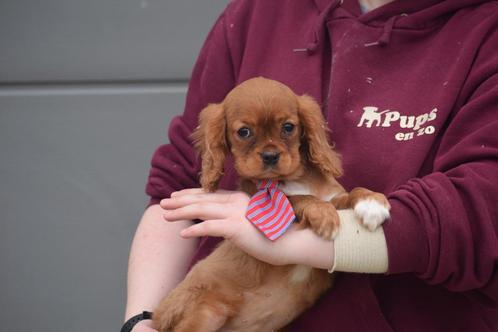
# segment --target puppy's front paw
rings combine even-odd
[[[331,203],[327,202],[317,202],[308,206],[304,209],[302,217],[302,222],[307,225],[318,235],[325,239],[331,239],[335,237],[339,229],[340,223],[339,217],[335,208]]]
[[[354,212],[357,217],[361,220],[363,225],[371,231],[373,231],[379,227],[384,221],[390,217],[390,212],[389,214],[390,207],[389,203],[384,195],[372,192],[372,194],[364,197],[358,200],[354,206]]]

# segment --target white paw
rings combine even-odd
[[[357,217],[362,220],[363,225],[371,231],[373,231],[379,227],[384,221],[390,217],[389,208],[385,206],[377,201],[372,199],[366,199],[358,202],[354,207],[354,212]]]

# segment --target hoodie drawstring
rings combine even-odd
[[[295,52],[306,52],[309,54],[313,54],[319,47],[323,37],[323,30],[325,27],[326,21],[330,13],[343,4],[343,0],[335,0],[330,2],[326,8],[321,12],[314,26],[311,38],[312,40],[307,44],[305,48],[297,48],[292,50]],[[407,16],[407,14],[400,14],[402,15],[393,16],[385,23],[383,31],[380,37],[376,41],[364,44],[365,47],[378,46],[385,46],[389,44],[394,26],[397,20],[402,17]]]
[[[295,52],[303,52],[314,53],[319,46],[322,38],[322,30],[324,29],[326,20],[330,13],[342,4],[344,0],[335,0],[330,3],[322,12],[318,18],[316,23],[313,29],[312,39],[305,48],[299,48],[292,50]]]
[[[364,45],[365,47],[378,46],[385,46],[389,44],[391,37],[392,33],[396,20],[403,16],[407,16],[407,14],[400,14],[402,15],[392,17],[385,23],[384,27],[383,32],[377,41],[369,43],[365,43]]]

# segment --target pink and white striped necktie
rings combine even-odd
[[[282,191],[278,189],[278,181],[268,180],[263,180],[258,183],[258,192],[252,196],[247,209],[246,218],[254,224],[265,236],[271,240],[275,240],[284,233],[295,219],[295,213],[287,197]]]

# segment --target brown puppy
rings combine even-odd
[[[286,86],[278,82],[262,78],[255,78],[242,83],[230,92],[222,103],[209,105],[200,113],[200,125],[193,135],[202,157],[201,185],[207,191],[215,191],[222,175],[225,156],[232,153],[236,169],[242,180],[241,189],[252,195],[256,192],[256,181],[264,179],[274,179],[281,183],[280,187],[289,197],[301,227],[309,227],[320,236],[331,240],[336,233],[340,224],[336,208],[353,208],[366,227],[373,230],[389,216],[389,204],[383,195],[359,187],[347,194],[341,185],[334,179],[342,174],[340,159],[328,143],[326,125],[318,104],[309,96],[297,96]],[[273,331],[283,328],[317,300],[332,284],[331,276],[327,271],[301,266],[273,266],[255,259],[242,251],[228,241],[223,241],[210,256],[196,264],[181,283],[162,301],[154,314],[155,327],[161,332],[170,331],[200,332],[213,331]]]

